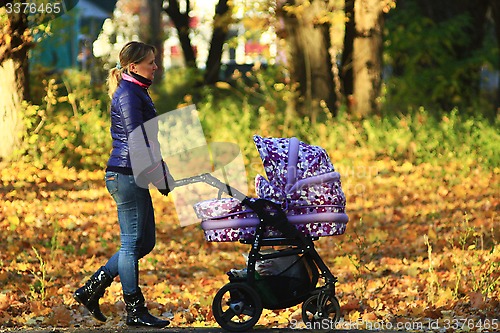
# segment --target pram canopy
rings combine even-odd
[[[253,139],[262,160],[266,176],[258,175],[255,180],[255,189],[258,198],[268,200],[279,205],[286,214],[289,222],[302,232],[315,237],[337,235],[344,233],[348,217],[345,213],[346,199],[341,187],[340,174],[335,169],[329,158],[327,153],[323,148],[307,144],[295,138],[266,138],[256,135]],[[203,201],[195,204],[194,208],[197,215],[202,221],[202,227],[205,232],[206,239],[210,241],[235,241],[253,238],[259,219],[255,213],[235,198],[223,198]],[[269,226],[265,236],[279,236],[279,232]]]
[[[320,147],[310,145],[300,141],[296,138],[265,138],[258,136],[254,136],[254,141],[262,159],[267,179],[261,175],[256,176],[256,190],[257,196],[285,206],[284,208],[300,206],[336,205],[339,211],[343,211],[346,203],[344,194],[340,185],[340,174],[336,172],[325,150]]]

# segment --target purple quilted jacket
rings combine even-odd
[[[113,96],[111,103],[111,122],[112,150],[107,164],[108,170],[121,172],[127,174],[132,174],[128,139],[131,132],[143,123],[155,117],[157,114],[152,100],[148,93],[147,89],[152,82],[137,75],[131,76],[124,74],[123,78],[120,82]]]

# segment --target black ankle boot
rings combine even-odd
[[[134,294],[128,295],[124,294],[124,299],[126,306],[127,315],[126,324],[130,326],[145,326],[150,327],[163,328],[171,323],[167,320],[163,320],[155,317],[149,313],[145,305],[145,300],[143,295],[140,289]]]
[[[107,318],[103,315],[99,307],[99,300],[104,294],[106,288],[110,286],[113,280],[112,276],[105,272],[104,267],[101,267],[98,271],[94,273],[90,279],[86,282],[84,286],[75,291],[74,296],[73,294],[74,299],[86,307],[93,316],[96,319],[100,321],[105,322]]]

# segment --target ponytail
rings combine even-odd
[[[121,79],[122,71],[122,70],[117,68],[116,66],[109,71],[107,80],[108,92],[109,97],[112,98],[114,93],[116,90]]]

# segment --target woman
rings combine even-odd
[[[155,247],[155,221],[152,200],[146,184],[153,183],[164,196],[169,194],[168,180],[172,187],[172,180],[162,159],[156,163],[151,162],[148,168],[139,175],[134,175],[130,159],[132,142],[129,137],[132,131],[140,126],[144,129],[144,123],[156,117],[156,111],[147,90],[151,84],[157,67],[155,60],[155,47],[139,42],[129,42],[122,49],[119,55],[119,64],[109,72],[108,82],[109,94],[111,98],[111,132],[113,147],[106,169],[106,186],[117,205],[121,247],[85,284],[74,293],[74,298],[86,307],[97,320],[107,321],[99,307],[99,300],[115,277],[119,274],[127,313],[126,325],[138,326],[165,327],[170,321],[156,318],[149,313],[145,305],[145,300],[138,283],[138,260],[150,252]]]

